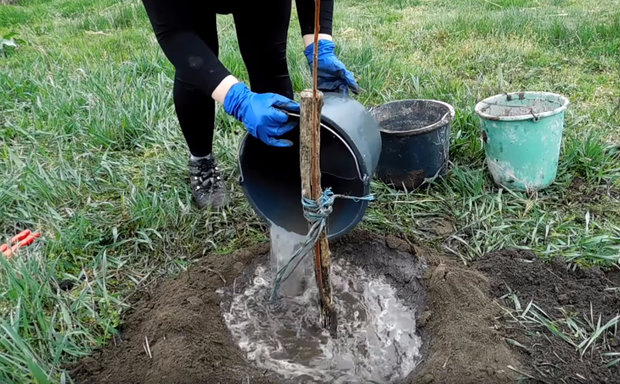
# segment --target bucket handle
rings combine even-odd
[[[491,106],[498,106],[508,108],[521,108],[524,106],[514,105],[510,105],[498,103],[492,103],[484,102],[483,100],[482,104],[483,103],[490,107]],[[540,119],[540,114],[535,113],[533,108],[530,108],[530,114],[531,114],[533,118],[532,120],[537,123]],[[549,103],[551,101],[545,100]]]
[[[450,111],[449,111],[445,113],[439,121],[440,123],[445,124],[449,122],[449,118],[447,121],[446,117],[450,115],[451,115]]]
[[[355,153],[351,147],[340,135],[335,132],[336,131],[321,121],[320,122],[320,126],[333,134],[340,139],[340,140],[351,154],[354,160],[356,167],[357,172],[360,180],[364,180],[364,176],[360,168],[359,162],[355,154]],[[284,111],[289,117],[298,118],[300,119],[301,116],[300,113],[292,112],[288,111]]]

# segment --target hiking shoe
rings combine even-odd
[[[209,154],[207,157],[194,160],[190,158],[189,163],[190,184],[193,196],[196,203],[199,208],[211,207],[217,209],[224,207],[229,203],[229,200],[224,181],[220,178],[220,173],[213,155]]]

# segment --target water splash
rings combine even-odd
[[[224,319],[234,339],[249,360],[258,366],[275,372],[287,379],[300,383],[348,383],[393,382],[407,376],[420,360],[421,338],[416,334],[415,310],[406,306],[398,297],[395,289],[389,285],[382,276],[371,276],[362,269],[343,260],[335,260],[332,266],[332,280],[335,306],[338,313],[339,334],[337,339],[332,339],[327,331],[319,327],[317,294],[311,267],[312,259],[289,278],[283,288],[286,294],[276,302],[269,301],[273,284],[274,270],[287,261],[284,251],[290,256],[295,248],[294,243],[304,240],[276,229],[277,236],[272,238],[272,266],[260,266],[255,269],[252,280],[241,292],[228,292],[230,307],[223,311]]]
[[[295,251],[300,248],[305,239],[304,235],[286,231],[284,228],[272,224],[270,230],[271,246],[270,251],[271,271],[274,275],[282,268],[287,265]],[[301,260],[299,265],[293,270],[293,262],[287,270],[287,274],[292,273],[289,277],[282,281],[278,291],[278,296],[297,296],[303,293],[313,278],[313,261],[309,254]]]

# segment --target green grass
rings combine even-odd
[[[0,265],[0,382],[56,382],[70,379],[64,365],[108,340],[126,308],[125,298],[136,289],[187,266],[193,256],[209,252],[222,253],[267,239],[265,224],[253,214],[237,183],[236,155],[244,127],[219,110],[216,149],[236,204],[223,212],[198,212],[192,205],[186,179],[187,150],[176,121],[171,96],[173,69],[159,50],[139,0],[23,0],[12,6],[0,6],[0,37],[11,37],[21,46],[0,52],[0,240],[28,227],[40,229],[44,235],[28,252]],[[418,0],[364,1],[337,1],[335,31],[339,56],[356,75],[364,91],[357,99],[369,106],[404,98],[434,98],[454,104],[457,112],[451,135],[451,168],[448,175],[415,192],[398,192],[378,183],[372,184],[378,199],[369,210],[361,226],[382,232],[402,233],[466,261],[504,247],[530,247],[542,257],[562,256],[575,265],[618,265],[620,250],[620,13],[613,0],[538,1],[534,0]],[[478,119],[472,110],[476,102],[497,92],[538,90],[562,93],[570,99],[558,178],[552,187],[532,196],[498,189],[486,173]],[[243,79],[248,78],[238,53],[231,16],[220,17],[221,57],[226,66]],[[296,92],[311,84],[298,34],[298,24],[291,24],[289,61]],[[450,222],[455,229],[450,234],[437,229],[438,223]],[[71,291],[57,290],[58,281],[73,281]],[[618,355],[608,355],[611,364]]]
[[[587,352],[592,356],[596,356],[610,368],[614,366],[620,362],[617,358],[620,354],[614,351],[612,344],[618,337],[618,328],[620,324],[620,314],[608,319],[603,319],[601,315],[596,316],[591,307],[589,316],[582,314],[583,317],[578,317],[561,308],[562,316],[553,318],[531,300],[524,309],[517,295],[513,292],[509,292],[504,298],[514,304],[514,309],[506,310],[506,314],[510,321],[519,324],[531,332],[538,329],[543,330],[571,345],[582,358]],[[521,348],[528,350],[525,346],[512,339],[508,339],[509,343]]]

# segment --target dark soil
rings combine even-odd
[[[608,279],[617,283],[620,276],[601,272],[578,272],[593,278],[580,278],[537,262],[522,266],[518,256],[507,253],[489,256],[472,267],[466,267],[454,260],[411,245],[400,238],[357,231],[331,244],[334,257],[344,257],[372,273],[382,273],[413,308],[421,308],[418,319],[425,344],[423,362],[403,383],[514,383],[522,376],[514,370],[537,376],[536,365],[557,349],[564,356],[565,351],[551,339],[549,345],[526,332],[500,322],[504,311],[495,299],[506,293],[506,285],[517,291],[524,302],[530,293],[544,309],[554,307],[552,283],[554,274],[566,284],[558,287],[567,295],[560,298],[577,310],[590,307],[580,300],[599,300],[601,314],[611,313],[620,306],[616,298],[602,299],[600,293]],[[113,342],[78,363],[72,371],[72,377],[79,383],[284,383],[274,374],[253,368],[232,341],[220,314],[221,297],[215,290],[232,285],[259,258],[266,258],[268,245],[241,250],[227,256],[211,255],[199,261],[189,271],[161,283],[134,303],[134,310],[126,315],[124,325]],[[530,356],[505,342],[505,335],[526,345],[533,345]],[[561,382],[564,366],[556,374],[550,373],[546,382]],[[618,372],[581,372],[595,379]],[[147,355],[146,336],[152,358]],[[429,265],[422,278],[423,264]]]
[[[516,294],[524,308],[531,300],[552,318],[563,318],[562,308],[574,318],[581,319],[590,318],[591,310],[596,322],[600,314],[604,324],[620,313],[620,295],[609,288],[620,287],[620,270],[616,268],[608,272],[595,268],[587,270],[569,270],[565,262],[557,260],[547,263],[543,262],[532,253],[527,251],[508,250],[490,254],[473,265],[490,278],[492,295],[498,299],[508,293],[509,288]],[[525,347],[512,347],[531,376],[536,378],[535,382],[562,383],[620,383],[620,367],[606,368],[599,351],[587,353],[582,359],[574,347],[542,328],[527,328],[515,322],[504,321],[502,325],[503,331],[507,338],[515,340]],[[605,350],[602,352],[620,352],[620,340],[610,340],[609,347],[613,350]],[[505,306],[514,308],[513,302],[505,301]]]
[[[568,205],[575,204],[584,205],[588,206],[598,204],[604,204],[607,202],[617,202],[620,198],[620,189],[612,182],[602,180],[598,185],[590,183],[585,179],[580,177],[575,177],[572,180],[563,199]]]
[[[231,341],[219,310],[220,297],[215,290],[231,283],[257,255],[265,255],[270,248],[266,245],[245,249],[230,255],[211,255],[186,272],[173,279],[163,281],[150,293],[145,292],[134,305],[134,310],[126,316],[125,323],[112,343],[80,362],[72,374],[76,383],[223,383],[271,383],[263,372],[249,366],[241,353]],[[147,356],[146,337],[152,357]]]
[[[411,267],[392,255],[394,250],[408,253],[410,263],[419,259],[429,266],[424,277],[424,284],[426,288],[426,303],[425,310],[420,312],[418,321],[426,347],[423,351],[425,358],[416,371],[403,380],[402,384],[455,383],[514,383],[519,376],[506,368],[508,365],[519,366],[519,362],[515,359],[500,335],[493,330],[492,324],[499,312],[499,308],[488,295],[488,282],[482,274],[459,265],[452,260],[442,258],[431,251],[413,246],[406,241],[390,235],[385,237],[359,232],[338,242],[336,247],[342,247],[348,251],[349,257],[359,260],[357,264],[371,272],[384,274],[392,285],[399,288],[397,283],[405,280],[400,275],[407,272]],[[401,295],[401,298],[415,306],[416,303]]]
[[[388,184],[397,189],[404,190],[413,190],[420,186],[423,182],[425,177],[424,169],[418,169],[402,174],[391,174],[381,175],[381,180]]]
[[[420,320],[420,324],[427,338],[428,350],[424,360],[417,369],[416,373],[407,383],[419,383],[423,384],[436,383],[515,383],[519,375],[507,367],[519,368],[520,364],[495,328],[496,319],[501,315],[501,309],[489,296],[489,281],[485,275],[475,270],[459,264],[454,260],[436,255],[431,251],[418,249],[418,254],[423,254],[431,265],[427,276],[427,307]]]

